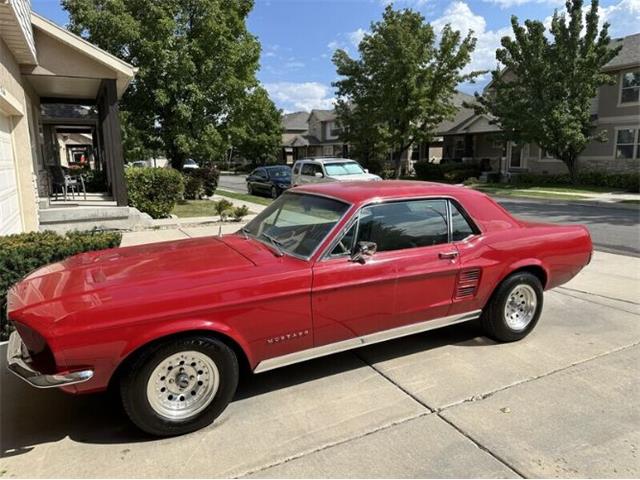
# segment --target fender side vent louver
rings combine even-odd
[[[457,300],[472,298],[476,293],[478,287],[481,274],[480,269],[469,269],[463,270],[459,273],[457,282],[455,298]]]

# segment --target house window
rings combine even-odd
[[[454,153],[453,158],[457,159],[460,158],[464,157],[465,151],[465,145],[464,138],[462,137],[456,137],[454,141]]]
[[[325,124],[327,125],[326,126],[327,138],[336,138],[340,135],[341,131],[340,127],[336,124],[338,123],[334,121],[330,121]]]
[[[638,135],[638,129],[630,129],[626,128],[617,130],[616,139],[616,146],[615,157],[619,159],[627,159],[640,158],[640,154],[638,146],[639,142]]]
[[[621,85],[620,104],[637,103],[640,101],[640,71],[635,71],[633,72],[627,72],[622,74]]]

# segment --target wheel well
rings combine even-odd
[[[131,363],[142,351],[146,349],[167,341],[196,335],[200,335],[216,339],[224,343],[234,351],[238,360],[240,372],[247,372],[251,371],[250,364],[246,354],[240,345],[230,337],[217,331],[205,330],[191,330],[164,336],[157,338],[138,347],[127,355],[119,364],[111,377],[108,388],[111,390],[117,383],[119,377],[125,369],[127,365]]]
[[[547,274],[545,270],[541,267],[537,265],[531,265],[527,266],[521,267],[511,272],[507,275],[510,276],[516,273],[527,272],[532,274],[537,277],[540,281],[544,290],[546,286],[547,282]]]

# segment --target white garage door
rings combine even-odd
[[[16,176],[11,135],[11,126],[10,119],[4,115],[0,113],[0,235],[5,235],[13,233],[18,233],[22,231],[22,227],[20,215]]]

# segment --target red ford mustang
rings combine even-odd
[[[8,313],[17,330],[11,337],[8,350],[9,369],[36,387],[59,387],[70,393],[98,392],[113,386],[119,388],[126,413],[139,428],[156,435],[175,435],[198,429],[212,422],[232,400],[242,365],[257,373],[341,351],[462,322],[480,319],[489,337],[506,342],[522,339],[533,329],[542,311],[543,292],[570,280],[591,260],[592,243],[585,227],[526,223],[513,217],[487,196],[466,188],[419,182],[392,181],[306,185],[286,192],[239,232],[232,235],[161,243],[81,254],[35,271],[9,290]]]

